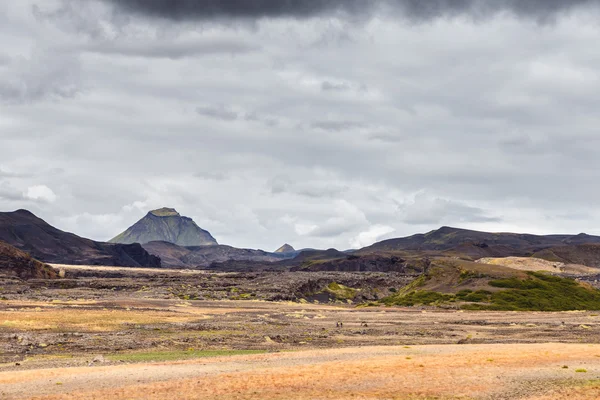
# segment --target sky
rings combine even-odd
[[[359,248],[380,240],[430,231],[444,225],[489,231],[600,234],[600,156],[600,51],[600,1],[526,0],[297,0],[21,0],[0,5],[0,212],[26,208],[56,227],[97,240],[108,240],[157,207],[173,207],[212,233],[221,244],[274,250],[286,242],[297,248]]]

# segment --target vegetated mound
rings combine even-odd
[[[48,265],[34,259],[28,254],[4,242],[0,241],[0,276],[13,277],[18,277],[22,279],[53,279],[58,278],[58,272]]]
[[[584,265],[572,264],[566,264],[562,262],[544,260],[544,259],[532,257],[505,257],[501,258],[483,258],[476,261],[477,263],[497,265],[502,265],[507,267],[524,271],[543,271],[557,274],[590,275],[600,274],[600,269],[596,268],[588,267]]]
[[[75,235],[58,229],[50,225],[27,210],[20,210],[13,212],[6,212],[0,213],[0,240],[1,240],[28,253],[33,257],[44,262],[62,264],[95,265],[104,265],[142,267],[160,267],[160,259],[149,254],[138,244],[127,245],[98,242]]]
[[[148,214],[126,230],[108,242],[115,243],[128,244],[135,243],[139,243],[143,244],[155,241],[164,241],[176,244],[180,246],[209,246],[219,244],[209,232],[201,228],[190,218],[182,216],[173,208],[162,208],[148,212]]]
[[[534,271],[522,271],[498,265],[481,264],[455,260],[436,260],[430,265],[428,272],[394,294],[382,300],[381,303],[388,305],[412,306],[421,304],[426,305],[442,305],[448,307],[459,307],[465,309],[494,310],[528,310],[551,311],[582,310],[600,310],[600,291],[571,279]]]
[[[403,251],[447,251],[454,250],[459,252],[462,245],[468,244],[484,249],[491,247],[490,251],[498,251],[502,254],[479,254],[483,256],[525,256],[546,248],[568,244],[593,243],[600,243],[600,237],[583,234],[575,235],[537,235],[513,233],[491,233],[448,227],[443,227],[425,234],[419,234],[408,237],[385,240],[362,249],[357,252],[361,254],[384,251],[388,252]],[[472,247],[462,249],[468,252],[475,250],[479,251]]]
[[[143,247],[151,254],[160,257],[162,262],[165,267],[208,267],[215,263],[234,262],[263,262],[271,263],[282,260],[286,255],[270,253],[261,250],[245,249],[241,249],[225,245],[203,246],[191,246],[185,247],[162,241],[156,241],[144,244]]]
[[[578,264],[585,265],[589,267],[593,267],[600,268],[600,244],[585,244],[566,246],[559,246],[546,249],[537,252],[532,256],[555,262],[560,262],[570,264]]]
[[[392,274],[373,272],[368,272],[359,274],[340,272],[319,272],[307,274],[302,273],[286,274],[296,277],[296,284],[290,286],[273,300],[288,300],[304,302],[317,302],[321,303],[338,302],[346,303],[351,302],[360,303],[367,301],[378,300],[395,292],[397,288],[405,286],[412,278],[399,274]]]
[[[275,253],[293,253],[297,251],[290,245],[286,243],[275,251]]]

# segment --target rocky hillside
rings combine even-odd
[[[571,264],[582,264],[591,267],[600,268],[600,244],[590,243],[586,244],[581,244],[566,246],[558,246],[550,248],[537,252],[534,256],[550,261],[554,261]]]
[[[20,210],[13,212],[6,212],[0,213],[0,240],[28,253],[33,257],[44,262],[62,264],[99,265],[141,267],[160,267],[160,259],[151,255],[138,244],[127,245],[98,242],[75,235],[58,229],[50,225],[27,210]]]
[[[209,246],[218,244],[209,232],[201,228],[190,218],[180,215],[174,208],[163,208],[151,211],[147,215],[130,227],[125,231],[109,241],[111,243],[129,244],[134,243],[138,243],[143,244],[155,241],[163,241],[175,244],[181,246]]]
[[[425,234],[419,234],[403,238],[385,240],[360,250],[356,253],[363,254],[382,252],[424,251],[435,252],[453,251],[457,253],[466,252],[488,257],[529,255],[550,247],[587,243],[600,243],[600,237],[583,234],[575,235],[538,235],[511,233],[492,233],[475,231],[449,227],[443,227]]]
[[[224,245],[202,246],[190,246],[186,247],[163,241],[156,241],[147,243],[142,246],[151,254],[160,257],[164,267],[207,267],[214,263],[218,263],[231,261],[248,262],[262,262],[270,263],[281,260],[285,258],[285,254],[270,253],[260,250],[235,248],[235,247]]]
[[[58,278],[58,273],[50,266],[34,259],[28,254],[4,242],[0,241],[0,276],[7,277],[17,277],[23,279],[51,279]]]

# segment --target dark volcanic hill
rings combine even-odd
[[[542,250],[534,254],[533,257],[545,259],[549,261],[566,263],[567,264],[576,264],[587,265],[585,266],[600,268],[600,244],[594,243],[589,243],[587,244],[583,244],[564,246],[558,246]]]
[[[419,234],[403,238],[385,240],[360,250],[355,253],[364,254],[383,252],[404,252],[427,251],[440,252],[453,251],[460,253],[461,249],[468,252],[479,253],[483,256],[488,256],[492,253],[496,256],[527,255],[551,247],[587,243],[600,243],[600,237],[583,234],[575,235],[538,235],[511,233],[492,233],[475,231],[449,227],[443,227],[425,234]]]
[[[0,276],[11,277],[18,277],[22,279],[51,279],[58,278],[58,272],[48,265],[34,259],[28,254],[4,242],[0,241]]]
[[[119,243],[124,244],[139,243],[143,244],[155,241],[163,241],[168,242],[182,246],[209,246],[218,244],[217,242],[208,231],[202,229],[190,218],[182,216],[173,208],[162,208],[156,210],[150,211],[147,215],[130,227],[125,231],[109,241],[111,243]]]
[[[201,246],[188,246],[186,247],[163,241],[156,241],[147,243],[142,246],[150,253],[161,258],[164,267],[207,267],[214,263],[218,263],[230,261],[238,261],[265,262],[269,263],[282,260],[286,257],[284,254],[269,253],[261,250],[243,249],[225,245]]]
[[[160,259],[151,255],[138,244],[127,245],[98,242],[78,236],[74,234],[62,231],[50,225],[27,210],[19,210],[14,212],[6,212],[0,213],[0,240],[28,253],[33,257],[44,262],[63,264],[96,265],[143,267],[160,267]]]

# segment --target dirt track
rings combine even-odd
[[[600,387],[589,386],[582,392],[584,397],[574,397],[572,386],[580,386],[591,380],[600,378],[600,345],[574,344],[553,344],[501,345],[441,345],[406,347],[368,347],[265,354],[162,363],[80,368],[68,368],[0,373],[2,399],[32,398],[41,399],[159,399],[167,398],[190,399],[348,399],[457,398],[513,399],[544,395],[538,398],[560,398],[558,391],[567,390],[571,399],[598,398]],[[583,368],[588,372],[575,372]]]

